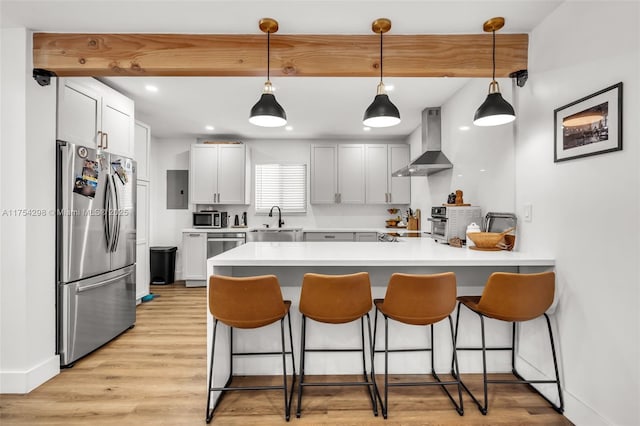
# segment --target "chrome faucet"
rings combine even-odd
[[[281,210],[279,206],[275,205],[271,208],[271,209],[268,215],[269,217],[273,217],[273,209],[276,208],[278,209],[278,228],[281,228],[284,223],[281,216]]]

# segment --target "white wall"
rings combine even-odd
[[[557,287],[559,302],[556,316],[563,383],[566,400],[566,415],[577,424],[640,425],[640,348],[640,296],[639,203],[640,181],[639,173],[640,59],[640,5],[636,2],[565,2],[531,33],[529,56],[529,80],[525,87],[518,90],[518,135],[516,147],[516,204],[520,212],[526,202],[533,205],[533,222],[520,222],[521,248],[529,250],[550,250],[557,259]],[[616,152],[558,163],[553,162],[553,113],[554,109],[621,81],[624,85],[624,109],[623,151]]]
[[[189,166],[189,145],[195,141],[188,139],[162,139],[153,137],[153,128],[150,147],[150,176],[151,180],[150,201],[150,246],[175,246],[179,248],[176,254],[176,279],[181,279],[182,271],[182,252],[181,247],[182,237],[181,230],[191,226],[191,215],[190,210],[172,209],[166,209],[166,170],[187,170]]]
[[[484,215],[487,211],[515,212],[515,203],[514,130],[511,124],[494,127],[474,127],[472,122],[475,111],[485,99],[488,89],[489,79],[473,79],[443,104],[441,112],[442,126],[442,151],[453,164],[453,168],[425,177],[412,177],[412,204],[423,212],[424,220],[430,215],[430,208],[446,203],[448,194],[459,189],[463,191],[464,202],[481,207]],[[418,127],[407,139],[411,147],[411,159],[417,157],[423,150],[421,144],[421,131]],[[511,101],[511,82],[507,79],[500,80],[501,90],[505,99]],[[461,130],[464,125],[467,129]]]
[[[25,393],[59,373],[59,361],[55,353],[55,273],[54,269],[55,217],[51,212],[55,207],[55,109],[56,101],[55,78],[50,86],[40,87],[31,77],[31,32],[23,29],[1,29],[1,92],[0,201],[2,212],[0,219],[0,256],[2,263],[0,274],[0,393]]]

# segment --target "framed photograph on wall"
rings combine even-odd
[[[554,162],[558,162],[615,151],[622,150],[622,82],[621,82],[554,110]]]

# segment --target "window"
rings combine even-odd
[[[255,201],[256,213],[268,213],[272,206],[277,205],[280,207],[283,213],[306,213],[307,200],[306,193],[306,164],[257,164],[255,167]]]

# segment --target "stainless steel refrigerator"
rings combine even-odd
[[[134,160],[92,148],[73,144],[63,141],[57,141],[56,245],[57,347],[62,366],[67,366],[111,340],[134,325],[136,304],[135,276],[136,234],[136,164]]]

